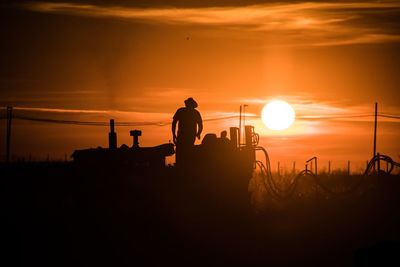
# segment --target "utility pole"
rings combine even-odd
[[[242,129],[241,129],[242,113],[242,105],[240,105],[240,110],[239,125],[239,149],[241,145],[241,135]]]
[[[375,158],[376,154],[376,141],[377,125],[377,116],[378,104],[376,101],[375,106],[375,114],[374,118],[375,116],[374,125],[374,137],[373,154],[373,158]],[[373,171],[375,172],[375,163],[374,161]]]
[[[7,106],[7,125],[6,142],[6,161],[7,163],[10,162],[10,157],[11,139],[11,135],[12,117],[12,112],[13,108],[11,106]]]

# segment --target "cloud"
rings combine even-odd
[[[160,8],[139,8],[70,3],[58,3],[40,2],[23,5],[23,7],[33,11],[100,18],[107,18],[156,23],[167,25],[195,25],[210,26],[214,29],[219,29],[280,35],[279,42],[289,45],[306,45],[325,46],[391,42],[396,42],[400,41],[397,18],[400,13],[400,3],[396,1],[373,2],[365,1],[350,3],[331,3],[321,2],[281,4],[264,4],[234,7],[176,8],[172,7]]]

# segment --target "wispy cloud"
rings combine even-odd
[[[252,108],[260,111],[266,103],[275,99],[285,100],[292,106],[295,111],[297,120],[304,121],[324,122],[329,121],[348,121],[357,122],[374,121],[374,106],[371,104],[366,104],[350,105],[346,102],[334,101],[326,101],[318,100],[305,96],[287,96],[284,95],[280,96],[276,96],[272,98],[268,97],[260,98],[246,98],[238,99],[236,103],[244,103],[251,104]],[[393,122],[400,123],[399,116],[400,118],[400,109],[395,106],[386,106],[379,109],[378,113],[380,117],[379,120],[385,122]],[[252,117],[260,117],[256,115]]]
[[[176,8],[138,8],[68,3],[55,3],[43,2],[27,4],[23,6],[33,11],[103,18],[125,19],[123,20],[154,22],[164,24],[184,25],[193,24],[240,31],[273,33],[283,35],[283,39],[287,38],[287,42],[292,41],[297,45],[310,45],[325,46],[369,43],[392,42],[400,41],[397,18],[400,13],[400,3],[396,1],[373,2],[367,1],[349,3],[305,3],[283,4],[268,4],[234,7]]]
[[[15,110],[28,111],[48,112],[53,113],[75,113],[94,114],[106,114],[112,112],[119,112],[117,111],[98,110],[94,110],[74,109],[63,109],[59,108],[31,107],[14,107]]]

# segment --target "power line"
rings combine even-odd
[[[61,124],[77,125],[90,126],[107,126],[110,124],[107,122],[91,121],[69,120],[65,120],[48,118],[27,116],[20,115],[14,114],[13,118],[20,120],[42,122],[46,123]],[[375,116],[372,113],[370,114],[358,114],[340,115],[314,116],[310,115],[310,116],[305,115],[296,117],[299,119],[320,120],[331,119],[363,118]],[[154,121],[146,121],[144,122],[116,122],[115,124],[118,126],[162,126],[171,125],[171,121],[158,122]],[[239,117],[236,115],[229,115],[231,116],[226,116],[210,118],[203,119],[203,121],[215,121],[232,119],[236,119]],[[379,117],[394,119],[400,119],[400,115],[394,114],[382,113],[378,113]],[[0,116],[0,120],[6,119],[6,116]],[[260,118],[260,116],[255,116],[252,118]]]
[[[38,118],[32,117],[15,115],[14,119],[24,120],[42,122],[48,123],[61,124],[79,125],[92,126],[107,126],[110,124],[107,122],[100,122],[88,121],[66,120],[53,119],[45,118]],[[117,122],[116,125],[121,126],[138,126],[157,125],[163,125],[162,123],[156,122]]]
[[[384,114],[379,114],[381,115],[378,114],[379,117],[389,118],[396,119],[400,119],[400,115],[396,115]]]
[[[80,121],[76,120],[65,120],[45,118],[30,117],[28,116],[14,115],[15,119],[40,122],[58,124],[80,125],[89,126],[109,126],[109,122]],[[164,126],[169,125],[173,122],[116,122],[115,124],[118,126]],[[233,119],[239,117],[237,116],[223,116],[225,117],[207,118],[202,121],[216,121],[220,120]]]

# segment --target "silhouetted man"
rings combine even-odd
[[[172,125],[173,141],[176,145],[176,161],[177,165],[185,165],[185,162],[189,161],[192,154],[196,136],[199,140],[203,128],[202,119],[200,113],[196,109],[198,105],[196,101],[192,98],[189,98],[184,101],[186,107],[179,108],[174,115]],[[176,136],[176,125],[179,121],[178,128],[178,132]]]

